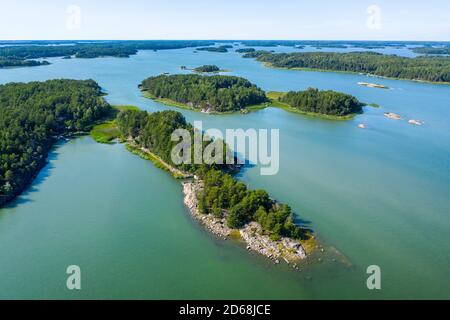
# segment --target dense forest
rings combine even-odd
[[[279,101],[303,112],[308,112],[342,117],[348,115],[362,112],[362,107],[364,104],[358,101],[354,96],[330,90],[324,91],[320,91],[314,88],[308,88],[307,90],[298,92],[292,91],[280,96]]]
[[[92,80],[83,81],[69,80],[52,80],[46,82],[12,83],[0,86],[0,206],[18,195],[30,182],[45,163],[48,152],[60,135],[81,131],[89,130],[93,123],[110,112],[110,106],[103,100],[100,87]]]
[[[1,58],[0,56],[0,68],[15,67],[28,67],[44,65],[48,65],[50,63],[46,61],[27,60],[21,59]]]
[[[249,53],[254,52],[257,50],[253,48],[239,48],[241,49],[236,49],[235,52],[240,53]]]
[[[197,51],[206,51],[210,52],[225,53],[229,51],[227,50],[233,47],[229,45],[222,45],[224,46],[212,47],[204,47],[196,48]]]
[[[379,53],[369,52],[338,53],[326,52],[286,53],[273,54],[267,51],[259,51],[245,54],[244,57],[249,58],[256,58],[258,61],[266,63],[275,67],[288,68],[308,68],[335,71],[340,71],[364,73],[380,76],[396,78],[438,82],[450,82],[450,57],[424,57],[410,58],[393,55],[384,55]]]
[[[205,65],[198,67],[194,68],[194,71],[200,73],[210,73],[219,72],[221,70],[218,66],[214,65]]]
[[[280,204],[269,198],[268,194],[263,190],[248,190],[245,184],[236,180],[233,176],[227,173],[227,166],[223,165],[175,165],[171,159],[171,151],[177,143],[170,140],[170,134],[177,129],[186,129],[193,133],[193,128],[179,112],[169,111],[156,112],[150,114],[144,111],[127,110],[119,113],[116,121],[122,134],[136,142],[139,146],[147,149],[154,153],[167,163],[184,171],[195,173],[204,183],[204,188],[198,196],[200,211],[204,214],[212,214],[218,217],[226,216],[228,226],[232,228],[240,228],[250,221],[256,221],[260,223],[264,231],[276,239],[282,236],[301,238],[304,230],[295,225],[292,212],[289,206]]]
[[[261,226],[264,232],[270,235],[273,240],[277,240],[282,236],[300,239],[303,235],[303,229],[295,225],[293,215],[291,209],[288,205],[278,203],[270,198],[266,191],[262,190],[248,190],[245,184],[236,180],[230,175],[214,169],[209,170],[205,167],[201,167],[196,173],[204,182],[204,187],[202,191],[198,196],[200,212],[204,214],[212,214],[218,218],[222,218],[226,215],[227,225],[231,228],[240,228],[252,221],[258,222]]]
[[[75,56],[78,58],[94,58],[106,56],[115,57],[128,57],[137,53],[138,50],[156,50],[177,49],[201,46],[212,45],[215,43],[208,41],[168,41],[113,41],[85,42],[63,43],[56,45],[47,45],[52,42],[25,43],[22,45],[0,47],[0,57],[19,59],[31,59],[51,57],[58,57]]]
[[[412,48],[411,50],[416,53],[420,54],[439,55],[450,55],[450,46],[446,47],[422,47]]]
[[[141,90],[146,91],[156,98],[163,98],[186,104],[198,109],[208,109],[215,112],[237,111],[251,105],[260,104],[267,101],[265,93],[258,87],[247,80],[239,77],[218,75],[210,76],[193,75],[162,75],[148,78],[141,83]]]

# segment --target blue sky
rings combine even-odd
[[[429,40],[450,41],[450,0],[431,0],[427,1],[409,0],[343,0],[339,1],[323,0],[319,1],[287,0],[228,0],[224,1],[202,0],[121,0],[52,0],[16,0],[12,1],[0,0],[0,40],[48,39],[297,39],[352,40]]]

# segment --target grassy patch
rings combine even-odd
[[[234,229],[230,231],[230,237],[234,239],[239,239],[241,238],[240,231],[238,229]]]
[[[129,105],[119,105],[117,106],[113,106],[113,110],[114,108],[115,110],[120,112],[128,110],[139,110],[141,109],[135,106]]]
[[[308,255],[316,249],[317,245],[316,239],[311,230],[305,230],[305,239],[303,239],[300,241],[307,255]]]
[[[90,134],[95,141],[99,143],[103,143],[108,144],[112,143],[112,141],[120,137],[121,135],[120,131],[119,130],[116,125],[115,121],[108,121],[94,126],[90,132]]]
[[[90,134],[95,141],[99,143],[111,144],[115,139],[119,139],[123,140],[122,135],[116,124],[115,119],[118,113],[128,110],[139,110],[139,108],[134,106],[126,105],[120,106],[112,106],[110,113],[106,116],[97,124],[91,129]]]

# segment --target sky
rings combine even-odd
[[[100,40],[119,39],[123,40],[140,39],[283,39],[306,40],[385,40],[450,41],[450,0],[444,0],[343,0],[337,1],[323,0],[194,0],[14,0],[0,0],[0,40],[57,40],[73,39]]]

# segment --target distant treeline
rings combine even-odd
[[[81,131],[89,130],[93,123],[110,112],[111,108],[103,99],[100,87],[92,80],[83,81],[71,80],[52,80],[44,82],[16,83],[0,85],[0,207],[24,190],[45,163],[49,151],[60,135]]]
[[[213,47],[206,47],[196,48],[197,51],[206,51],[210,52],[225,53],[229,51],[227,50],[233,48],[233,46],[231,45],[221,45],[223,46]]]
[[[75,56],[78,58],[95,58],[104,56],[115,57],[128,57],[137,53],[138,50],[161,50],[213,45],[215,42],[207,41],[171,41],[123,41],[99,42],[85,43],[87,42],[61,44],[57,45],[33,45],[29,44],[14,46],[10,46],[0,47],[0,57],[19,59],[31,59],[51,57]]]
[[[228,226],[232,228],[240,228],[250,221],[256,221],[260,223],[265,233],[269,234],[274,239],[278,239],[281,235],[298,239],[305,236],[303,229],[295,225],[292,211],[288,205],[280,204],[270,198],[265,190],[249,190],[245,184],[236,180],[233,176],[228,173],[225,165],[185,164],[177,165],[172,162],[171,152],[176,143],[171,140],[170,135],[177,129],[186,129],[193,133],[193,126],[188,124],[182,114],[174,111],[155,112],[150,114],[144,111],[127,110],[119,113],[116,121],[120,130],[124,136],[130,138],[142,148],[148,149],[172,166],[187,172],[195,173],[204,183],[204,188],[198,196],[200,212],[204,214],[212,214],[217,217],[226,217]]]
[[[303,112],[336,116],[340,117],[348,115],[362,112],[362,107],[364,104],[358,101],[358,99],[351,95],[329,90],[323,91],[313,88],[309,88],[304,91],[291,91],[283,95],[279,99],[279,101]]]
[[[50,62],[44,61],[28,60],[20,59],[0,58],[0,68],[13,67],[27,67],[44,65],[48,65],[49,63]]]
[[[251,105],[260,104],[267,101],[265,93],[258,87],[247,80],[239,77],[218,75],[210,76],[193,75],[162,75],[148,78],[141,83],[141,90],[149,92],[153,97],[169,99],[181,103],[189,105],[194,108],[203,109],[203,108],[210,109],[217,112],[236,111]]]
[[[254,52],[257,50],[253,48],[242,48],[240,49],[234,50],[238,53],[249,53]]]
[[[246,46],[261,47],[292,46],[290,47],[299,46],[304,46],[336,48],[353,47],[369,49],[376,49],[389,47],[394,48],[402,48],[409,45],[414,46],[444,46],[449,44],[449,42],[418,41],[354,41],[338,40],[334,41],[320,40],[245,40],[239,42]]]
[[[277,54],[266,51],[258,51],[251,53],[247,53],[242,57],[249,58],[256,58],[258,61],[263,62],[275,67],[286,68],[306,68],[335,71],[355,72],[387,77],[415,80],[438,82],[450,82],[450,57],[428,57],[430,56],[412,58],[402,57],[394,55],[384,55],[379,53],[369,52],[337,53],[330,52],[280,53]]]
[[[421,54],[440,55],[450,55],[450,46],[446,47],[422,47],[412,48],[411,50],[416,53]]]

